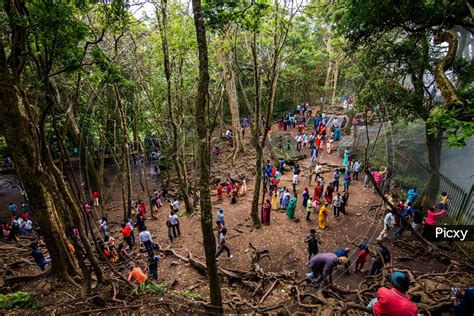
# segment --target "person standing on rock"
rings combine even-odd
[[[95,207],[99,207],[99,193],[98,191],[94,191],[92,195],[94,203],[94,205]]]

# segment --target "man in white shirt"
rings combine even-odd
[[[296,185],[298,184],[299,180],[299,176],[298,174],[294,174],[293,177],[292,182],[293,188],[293,192],[295,196],[296,194]]]
[[[139,238],[140,244],[144,244],[145,247],[148,253],[149,257],[153,258],[154,254],[153,244],[152,237],[149,231],[145,229],[147,228],[145,227],[144,226],[139,235]]]
[[[395,218],[394,211],[389,211],[389,213],[387,213],[384,219],[384,228],[382,232],[380,234],[378,238],[381,239],[386,238],[388,234],[389,231],[394,227],[395,223]]]
[[[173,236],[175,238],[180,235],[179,221],[178,217],[176,213],[171,212],[168,218],[169,228],[169,232],[168,232],[170,240],[173,241]]]
[[[173,210],[173,212],[178,213],[179,211],[179,202],[180,201],[173,199],[173,201],[171,205]]]

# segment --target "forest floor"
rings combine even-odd
[[[238,156],[235,164],[231,166],[231,148],[222,145],[222,154],[213,164],[211,169],[214,176],[224,179],[229,173],[231,176],[244,174],[247,179],[248,192],[234,204],[230,204],[229,198],[218,202],[214,193],[212,197],[214,217],[219,207],[224,208],[225,222],[228,229],[228,244],[234,257],[231,261],[222,254],[218,264],[220,268],[248,271],[251,267],[249,242],[260,250],[268,250],[271,258],[265,258],[258,263],[264,272],[296,271],[300,280],[308,270],[307,263],[308,259],[307,248],[303,240],[311,228],[315,228],[322,241],[319,252],[333,252],[340,248],[350,247],[351,251],[349,257],[353,265],[357,256],[357,249],[348,241],[368,241],[373,250],[375,239],[382,229],[383,214],[370,206],[381,205],[381,200],[379,196],[363,186],[363,176],[351,183],[347,214],[336,221],[331,209],[328,218],[328,227],[322,231],[318,226],[317,214],[313,214],[311,223],[305,221],[305,213],[299,197],[295,216],[297,220],[288,220],[286,214],[279,211],[271,211],[271,225],[265,225],[257,229],[253,228],[249,219],[255,174],[255,151],[250,148],[248,134],[245,140],[246,152]],[[168,240],[166,222],[170,205],[166,202],[156,215],[156,220],[149,218],[146,224],[154,239],[163,248],[171,247],[179,254],[186,256],[189,250],[197,260],[205,261],[203,247],[199,211],[190,216],[184,215],[180,218],[181,235],[172,243]],[[15,284],[13,289],[36,292],[38,300],[44,303],[43,311],[64,313],[104,307],[93,299],[87,300],[76,299],[78,292],[57,281],[48,282],[44,279]],[[165,283],[175,293],[192,292],[207,300],[209,291],[207,284],[207,278],[190,265],[171,255],[162,255],[159,270],[159,282]],[[393,246],[390,240],[385,243],[391,251],[394,265],[401,265],[421,273],[444,272],[447,266],[433,259],[417,258],[407,260],[411,255],[410,250]],[[119,224],[123,216],[121,201],[120,183],[116,182],[111,201],[107,206],[111,235],[118,241],[122,240]],[[8,265],[19,260],[1,256],[0,268],[9,269],[8,276],[39,273],[27,250],[27,239],[22,237],[24,259],[30,264]],[[371,264],[370,259],[359,274],[352,271],[344,274],[341,268],[333,273],[333,281],[342,288],[356,289],[366,277]],[[314,188],[314,181],[309,183],[308,178],[311,168],[311,158],[298,161],[301,168],[300,183],[297,187],[298,197],[302,195],[304,188],[308,186],[311,196]],[[277,286],[266,299],[264,305],[270,305],[288,299],[289,288]],[[322,150],[318,159],[321,164],[342,165],[342,159],[338,156],[336,147],[331,155]],[[153,311],[171,311],[157,306],[143,308],[143,299],[121,302],[114,297],[116,304],[139,305],[134,309],[146,313]],[[195,312],[199,309],[177,299],[169,304],[175,304],[172,310]],[[134,196],[145,199],[146,193],[141,190],[137,174],[138,170],[135,166],[133,182]],[[292,170],[288,168],[281,180],[281,186],[291,187]],[[146,254],[140,251],[134,260],[143,269],[146,261]],[[19,203],[20,196],[4,195],[0,196],[2,207],[8,199]],[[332,168],[323,175],[326,187],[332,177]],[[279,132],[276,124],[273,128],[273,137],[277,137]],[[248,292],[231,289],[246,297]],[[151,179],[150,189],[159,188]],[[289,132],[292,136],[296,136],[296,128]],[[128,270],[124,269],[120,272],[128,277]],[[314,127],[308,126],[307,130],[310,134]],[[0,242],[0,246],[6,247],[6,242]],[[110,184],[114,175],[109,174]],[[180,207],[184,210],[184,203],[180,202]],[[304,148],[307,152],[308,158],[310,149]],[[139,248],[137,243],[135,250]],[[229,286],[223,283],[223,287]]]

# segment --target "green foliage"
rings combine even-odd
[[[34,299],[33,293],[27,292],[23,292],[19,291],[11,294],[3,295],[5,294],[0,294],[0,310],[23,309],[36,309],[40,308],[40,304]]]
[[[162,295],[165,293],[166,289],[166,285],[162,283],[148,282],[142,282],[135,290],[134,288],[135,293],[142,293],[153,294]]]
[[[182,297],[193,300],[198,300],[202,299],[202,298],[199,293],[196,292],[192,290],[183,290],[176,293],[176,294]]]
[[[473,120],[474,114],[474,108],[470,107],[465,111],[458,109],[449,110],[442,107],[438,107],[433,110],[429,119],[428,118],[428,123],[431,127],[429,131],[432,133],[437,133],[443,131],[447,134],[448,140],[448,145],[452,147],[463,147],[466,145],[465,140],[473,136],[474,136],[474,124]],[[459,119],[461,116],[462,120]]]

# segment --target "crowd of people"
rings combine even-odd
[[[290,165],[282,158],[274,165],[268,159],[263,169],[263,184],[267,198],[262,205],[260,217],[263,225],[271,225],[272,212],[286,213],[287,220],[298,221],[302,216],[311,227],[314,220],[320,230],[327,229],[331,212],[336,223],[349,213],[351,183],[358,180],[364,166],[352,157],[350,150],[344,150],[342,164],[338,167],[328,168],[317,162],[321,153],[331,155],[347,124],[346,117],[340,118],[323,114],[312,115],[312,111],[308,104],[297,105],[295,111],[283,115],[277,127],[282,131],[296,130],[296,152],[308,151],[311,159],[311,167],[307,185],[301,186],[302,169],[297,162]],[[383,229],[375,240],[375,244],[370,248],[368,240],[353,242],[346,247],[325,252],[319,252],[323,241],[315,228],[310,228],[302,243],[306,244],[308,256],[307,264],[309,271],[306,276],[318,285],[331,283],[333,272],[339,268],[342,274],[350,271],[351,259],[355,259],[354,272],[375,275],[380,273],[385,266],[391,263],[392,257],[389,249],[384,242],[387,238],[398,238],[411,225],[414,231],[432,241],[437,218],[448,212],[449,197],[444,191],[440,196],[439,203],[426,210],[422,209],[419,202],[420,194],[415,187],[409,190],[405,199],[390,190],[392,167],[367,166],[376,184],[384,193],[388,203],[383,205],[387,211],[383,223]],[[155,252],[161,246],[154,242],[152,234],[146,226],[147,204],[142,200],[131,200],[132,216],[121,223],[121,241],[117,242],[111,234],[107,217],[102,217],[97,221],[100,234],[98,242],[100,259],[114,263],[126,263],[130,271],[128,280],[137,284],[158,279],[158,270],[161,257]],[[381,287],[368,307],[377,315],[394,315],[403,308],[407,315],[416,315],[417,307],[406,293],[409,286],[408,275],[396,271],[392,276],[392,289]],[[178,200],[169,196],[166,190],[160,193],[155,189],[149,200],[151,209],[156,213],[168,203],[169,207],[166,223],[169,241],[173,242],[181,236],[180,219],[180,204]],[[33,229],[29,207],[25,202],[19,211],[16,204],[10,202],[11,222],[1,224],[0,236],[9,241],[18,241],[18,236],[30,233]],[[245,176],[234,179],[229,174],[224,182],[219,181],[215,187],[216,204],[223,203],[227,198],[230,204],[237,204],[240,198],[246,194],[247,184]],[[216,214],[217,242],[216,261],[224,251],[229,259],[234,258],[227,243],[227,230],[223,207],[218,207]],[[38,242],[34,241],[31,245],[31,255],[42,272],[52,262],[46,252],[42,251]],[[91,201],[82,205],[84,212],[92,217],[92,211],[100,207],[100,193],[94,190]],[[142,268],[135,263],[137,243],[146,254],[146,265]],[[292,142],[289,137],[285,147],[283,136],[278,137],[278,149],[282,152],[291,150]],[[472,300],[473,292],[460,290],[453,294],[457,299],[468,297]],[[291,188],[281,184],[282,174],[291,173]],[[234,136],[232,130],[227,130],[225,135],[231,147]],[[366,174],[363,181],[364,188],[369,188],[372,182]],[[216,145],[212,151],[216,157],[220,155],[220,148]],[[250,125],[250,121],[247,117],[242,125],[243,130]],[[309,132],[308,123],[314,118],[313,131]],[[70,251],[74,252],[74,245],[70,243]],[[72,237],[79,233],[73,228]],[[368,262],[370,267],[363,271]]]

